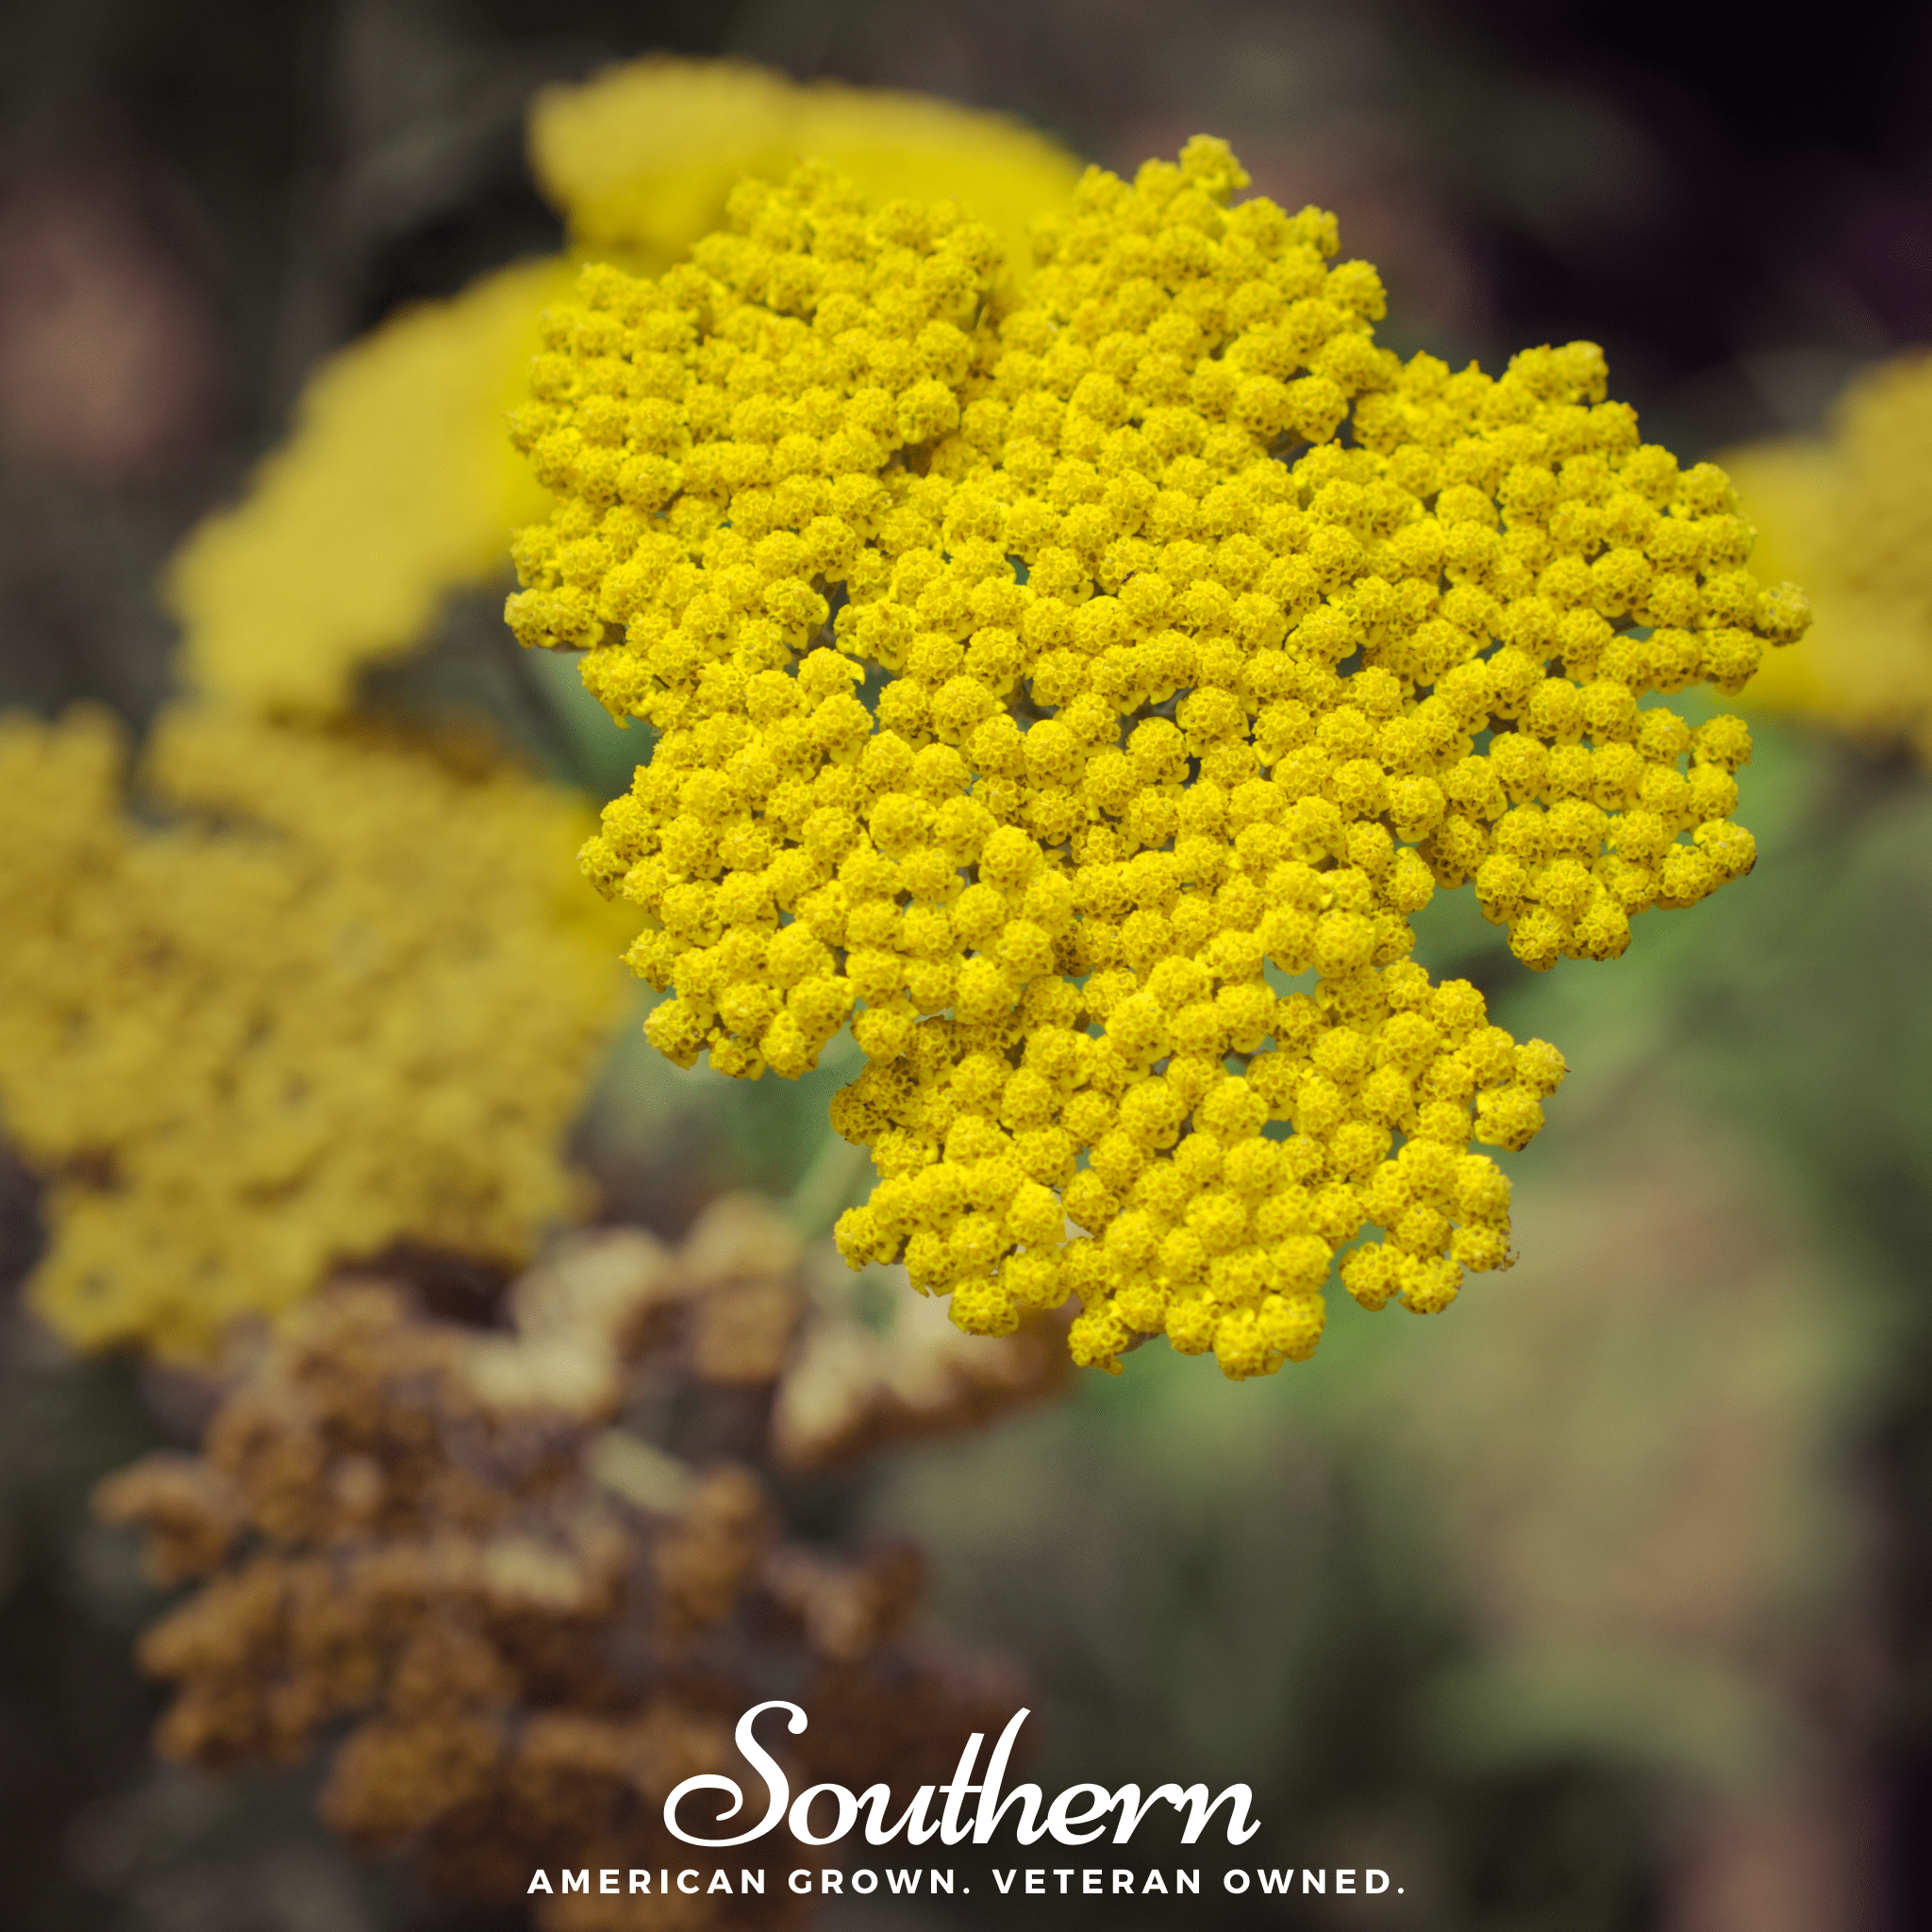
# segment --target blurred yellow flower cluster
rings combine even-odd
[[[1757,584],[1725,475],[1643,443],[1593,344],[1526,352],[1499,379],[1376,346],[1383,290],[1367,263],[1337,264],[1334,218],[1232,197],[1247,179],[1224,144],[1202,137],[1128,183],[1095,169],[1034,230],[1038,275],[1016,284],[998,233],[949,202],[876,207],[825,166],[733,191],[727,225],[656,282],[593,264],[572,305],[550,310],[514,435],[559,508],[519,538],[510,621],[525,643],[588,647],[584,679],[613,714],[657,726],[657,747],[584,855],[591,877],[647,914],[631,960],[668,999],[647,1027],[667,1056],[741,1075],[803,1073],[848,1019],[870,1065],[833,1107],[840,1131],[871,1148],[883,1183],[839,1228],[850,1261],[896,1259],[983,1334],[1078,1293],[1074,1357],[1103,1365],[1150,1333],[1250,1376],[1313,1351],[1334,1256],[1371,1225],[1341,1275],[1364,1306],[1445,1307],[1465,1272],[1507,1262],[1507,1181],[1469,1141],[1524,1146],[1565,1068],[1556,1049],[1490,1027],[1479,993],[1407,964],[1412,919],[1438,888],[1468,882],[1527,965],[1621,954],[1635,912],[1693,904],[1753,864],[1751,836],[1731,821],[1749,736],[1734,718],[1691,728],[1646,693],[1740,685],[1807,621],[1800,594]]]
[[[103,717],[76,713],[59,726],[0,719],[0,891],[9,932],[0,955],[0,1113],[19,1151],[49,1177],[50,1247],[33,1280],[35,1305],[65,1335],[88,1347],[138,1340],[173,1355],[204,1353],[238,1313],[281,1311],[341,1262],[406,1242],[514,1262],[573,1199],[561,1141],[623,998],[601,920],[557,875],[582,810],[568,795],[503,770],[466,773],[412,750],[182,708],[165,716],[150,747],[137,809],[123,802],[119,735]]]
[[[1856,379],[1840,401],[1829,439],[1763,442],[1727,458],[1745,508],[1760,532],[1758,557],[1804,577],[1819,620],[1800,649],[1769,662],[1748,690],[1748,704],[1816,716],[1862,739],[1908,741],[1922,758],[1932,758],[1932,357],[1917,351],[1877,365]]]
[[[325,362],[305,388],[291,438],[266,459],[242,503],[203,522],[173,562],[168,596],[183,625],[184,671],[191,683],[271,713],[327,716],[348,708],[362,670],[407,654],[427,639],[445,595],[498,575],[505,529],[542,509],[542,495],[503,442],[501,418],[520,395],[532,341],[531,312],[570,289],[569,265],[545,259],[503,269],[451,300],[412,308]]]

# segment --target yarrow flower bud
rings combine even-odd
[[[996,1335],[1075,1293],[1074,1358],[1107,1366],[1149,1334],[1248,1377],[1313,1353],[1337,1252],[1343,1284],[1364,1307],[1446,1307],[1466,1272],[1507,1265],[1507,1181],[1470,1142],[1518,1150],[1538,1131],[1563,1058],[1489,1025],[1481,993],[1411,964],[1412,918],[1437,888],[1469,883],[1526,965],[1621,954],[1635,912],[1690,905],[1752,866],[1750,835],[1729,822],[1749,736],[1731,719],[1691,731],[1643,696],[1706,680],[1733,691],[1799,622],[1743,570],[1749,541],[1723,473],[1643,443],[1591,343],[1526,351],[1498,378],[1377,346],[1382,288],[1366,263],[1340,262],[1334,217],[1233,198],[1248,178],[1224,144],[1203,137],[1126,182],[1096,169],[1035,229],[1036,274],[1016,289],[994,235],[948,203],[872,209],[824,167],[735,191],[726,227],[655,283],[592,266],[574,306],[552,310],[514,435],[560,503],[519,540],[509,621],[525,644],[585,648],[584,680],[615,717],[655,726],[657,746],[583,853],[588,875],[646,916],[632,963],[668,994],[646,1029],[668,1057],[744,1076],[805,1073],[848,1018],[870,1064],[832,1106],[837,1130],[871,1150],[882,1183],[838,1230],[848,1261],[898,1260],[970,1330]]]

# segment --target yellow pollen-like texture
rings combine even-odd
[[[0,718],[0,892],[13,927],[0,956],[0,1130],[47,1182],[48,1250],[30,1284],[35,1306],[69,1340],[92,1347],[137,1341],[173,1357],[205,1354],[236,1315],[283,1311],[341,1260],[375,1256],[399,1241],[505,1261],[520,1259],[576,1193],[560,1145],[624,1000],[600,908],[572,905],[555,877],[584,816],[565,795],[511,774],[474,776],[385,744],[273,728],[243,719],[175,711],[157,730],[139,815],[123,804],[119,738],[105,718],[78,712],[58,726]]]
[[[1593,344],[1525,352],[1499,378],[1380,349],[1377,274],[1337,256],[1334,218],[1233,197],[1247,180],[1224,144],[1202,137],[1128,183],[1097,170],[1034,228],[1035,274],[1016,283],[992,231],[949,202],[874,208],[823,166],[734,192],[726,227],[656,282],[589,268],[575,305],[551,310],[515,434],[558,507],[519,538],[510,621],[525,644],[584,648],[584,679],[616,718],[648,722],[656,745],[583,854],[590,877],[644,915],[631,962],[666,998],[646,1029],[666,1056],[741,1076],[801,1074],[848,1022],[869,1064],[833,1105],[837,1129],[871,1150],[881,1183],[838,1229],[849,1261],[897,1260],[969,1330],[995,1335],[1076,1293],[1075,1359],[1106,1365],[1150,1334],[1247,1377],[1314,1351],[1332,1268],[1363,1305],[1443,1308],[1468,1272],[1507,1264],[1508,1182],[1479,1145],[1522,1148],[1565,1071],[1559,1053],[1490,1025],[1480,993],[1411,964],[1412,919],[1437,889],[1470,885],[1527,965],[1621,954],[1637,911],[1690,905],[1752,866],[1751,836],[1732,821],[1749,736],[1734,718],[1695,728],[1644,697],[1708,680],[1730,691],[1806,622],[1799,593],[1756,582],[1725,475],[1643,443]]]

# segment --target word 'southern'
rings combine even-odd
[[[1106,1835],[1109,1814],[1119,1813],[1112,1842],[1125,1843],[1152,1807],[1164,1802],[1188,1814],[1182,1842],[1194,1844],[1220,1806],[1229,1807],[1224,1827],[1229,1844],[1243,1845],[1260,1827],[1247,1817],[1253,1794],[1248,1784],[1235,1783],[1209,1801],[1207,1785],[1163,1784],[1142,1797],[1139,1785],[1125,1784],[1116,1791],[1091,1783],[1071,1786],[1045,1803],[1040,1785],[1019,1784],[1002,1797],[1002,1786],[1012,1745],[1029,1711],[1019,1709],[1001,1733],[979,1782],[973,1778],[985,1734],[971,1734],[949,1783],[922,1786],[898,1820],[887,1824],[891,1789],[881,1782],[857,1795],[841,1785],[822,1782],[792,1796],[786,1773],[754,1737],[755,1722],[773,1708],[788,1713],[788,1729],[794,1737],[807,1729],[807,1715],[796,1704],[771,1699],[743,1713],[735,1732],[737,1749],[765,1782],[769,1794],[765,1814],[756,1826],[734,1837],[704,1838],[683,1828],[676,1814],[685,1796],[706,1790],[728,1794],[729,1802],[715,1822],[724,1824],[742,1812],[746,1796],[735,1781],[710,1772],[687,1778],[668,1795],[663,1812],[666,1828],[682,1842],[716,1850],[746,1844],[770,1833],[784,1820],[796,1840],[823,1846],[845,1839],[864,1813],[865,1840],[874,1845],[891,1842],[903,1829],[910,1844],[923,1844],[937,1835],[947,1844],[989,1842],[1008,1811],[1016,1809],[1018,1840],[1028,1845],[1046,1836],[1068,1846],[1091,1842]],[[823,1800],[837,1808],[829,1832],[814,1831],[811,1813]],[[931,1803],[943,1794],[940,1819],[930,1819]],[[966,1816],[967,1799],[976,1792],[979,1800],[970,1819]]]

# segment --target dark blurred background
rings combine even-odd
[[[1518,1175],[1524,1269],[1443,1324],[1340,1324],[1314,1368],[1251,1391],[1145,1351],[1123,1381],[958,1449],[900,1458],[850,1508],[933,1542],[949,1622],[1024,1655],[1041,1682],[1052,1779],[1247,1778],[1268,1823],[1265,1861],[1380,1863],[1409,1881],[1380,1907],[1202,1902],[1231,1923],[1778,1932],[1932,1924],[1932,1330],[1922,1298],[1932,1164],[1919,963],[1932,940],[1932,799],[1906,766],[1773,726],[1745,804],[1767,863],[1690,929],[1643,934],[1624,966],[1527,986],[1480,922],[1439,921],[1428,958],[1479,978],[1517,1033],[1549,1031],[1579,1071]],[[1585,335],[1607,347],[1614,388],[1687,462],[1749,439],[1813,429],[1852,369],[1932,333],[1932,8],[1849,4],[1794,17],[1634,0],[1367,0],[1351,7],[1210,0],[760,0],[679,7],[597,0],[16,0],[0,10],[0,706],[104,700],[140,726],[169,690],[171,637],[152,585],[175,542],[275,443],[315,361],[403,306],[562,239],[524,169],[521,123],[533,89],[650,49],[720,55],[1001,108],[1124,171],[1203,128],[1230,138],[1265,193],[1329,206],[1391,291],[1391,341],[1495,366],[1517,347]],[[75,1364],[16,1319],[0,1373],[0,1924],[109,1932],[341,1932],[494,1922],[351,1864],[309,1821],[302,1777],[205,1787],[151,1767],[130,1637],[154,1606],[125,1543],[87,1521],[90,1481],[180,1425],[163,1389],[124,1363]],[[760,1123],[746,1095],[700,1101],[639,1071],[627,1127],[634,1167],[668,1160],[673,1120],[688,1185],[639,1195],[670,1219],[699,1186],[795,1180],[796,1108]],[[8,1276],[32,1263],[33,1188],[8,1170],[0,1217]]]

